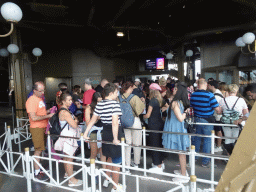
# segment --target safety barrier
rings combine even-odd
[[[185,151],[171,150],[161,148],[151,147],[146,146],[146,132],[166,133],[173,134],[181,134],[185,135],[194,136],[211,137],[212,145],[212,154],[214,151],[214,138],[229,139],[236,139],[238,138],[223,137],[219,137],[215,136],[213,131],[210,136],[194,134],[190,134],[171,132],[159,131],[155,131],[143,129],[143,146],[127,145],[122,141],[120,145],[122,146],[122,157],[123,161],[121,166],[123,171],[121,172],[123,179],[123,186],[125,186],[125,176],[127,175],[125,172],[125,168],[142,172],[144,172],[144,176],[132,175],[128,174],[131,176],[136,177],[136,190],[138,191],[139,178],[144,178],[179,185],[169,191],[174,191],[180,189],[183,191],[187,190],[185,186],[181,184],[163,180],[159,180],[155,178],[149,177],[145,177],[148,173],[154,173],[147,170],[146,167],[146,150],[151,150],[172,153],[184,154],[189,155],[190,159],[191,172],[190,181],[190,191],[196,191],[196,182],[199,182],[211,184],[211,189],[206,189],[209,191],[214,191],[214,185],[217,185],[219,183],[214,181],[214,159],[228,160],[228,156],[223,156],[211,154],[195,153],[195,150],[192,146],[189,152]],[[35,161],[35,156],[30,157],[28,148],[25,151],[25,156],[21,153],[12,152],[11,139],[7,139],[13,137],[10,132],[8,128],[5,134],[7,142],[7,150],[3,150],[2,147],[0,152],[1,156],[0,161],[4,168],[6,172],[0,172],[5,174],[27,178],[28,187],[28,191],[33,191],[29,189],[29,185],[31,189],[31,179],[35,180],[32,173],[31,175],[30,170],[31,162]],[[92,162],[90,168],[85,165],[85,163],[89,163],[90,160],[84,158],[84,147],[83,137],[79,138],[73,138],[81,140],[81,148],[82,158],[76,157],[71,157],[74,159],[78,159],[82,160],[82,165],[77,163],[71,163],[75,165],[81,166],[81,169],[73,175],[75,175],[82,171],[83,175],[83,184],[84,188],[83,191],[90,189],[95,192],[96,190],[95,182],[92,182],[94,179],[94,175],[100,175],[100,182],[101,180],[101,176],[106,176],[103,169],[96,169],[92,167]],[[48,160],[49,162],[50,173],[47,175],[51,178],[49,182],[40,182],[57,187],[64,188],[69,190],[78,191],[71,188],[68,188],[63,185],[71,176],[65,180],[60,183],[58,173],[59,169],[58,164],[61,162],[69,163],[62,160],[56,160],[52,158],[52,155],[58,155],[61,157],[65,157],[65,155],[55,153],[51,153],[51,150],[49,150],[49,157],[40,157],[41,159]],[[139,168],[132,168],[125,165],[124,150],[124,146],[138,147],[143,149],[144,163],[143,169]],[[211,164],[212,173],[211,176],[211,181],[203,179],[196,178],[195,173],[195,156],[208,157],[212,159]],[[18,174],[14,174],[14,170],[19,162],[22,162],[23,171],[23,175]],[[56,163],[56,174],[57,179],[55,181],[52,175],[52,163],[54,160]],[[172,177],[188,178],[186,177],[168,173],[155,173],[153,174],[157,174]],[[99,161],[95,161],[95,163],[108,165],[115,166],[119,166],[118,165]],[[91,174],[91,184],[91,188],[88,187],[88,174]],[[17,160],[13,166],[13,156],[14,154],[19,156],[18,160]],[[2,158],[6,153],[7,165],[3,162]],[[108,144],[112,144],[113,143],[102,141],[97,141],[95,140],[91,142],[100,142]],[[48,149],[51,148],[49,140],[50,140],[50,135],[48,135]],[[24,171],[24,162],[26,162],[26,171]],[[111,182],[115,185],[110,177],[110,182]],[[222,127],[226,125],[221,124]],[[33,174],[33,165],[32,167],[32,172]],[[41,167],[43,170],[45,168]],[[101,192],[101,187],[99,189]],[[0,138],[4,136],[2,135]]]

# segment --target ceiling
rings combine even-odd
[[[175,52],[177,48],[181,43],[185,43],[189,47],[198,47],[203,40],[207,37],[214,39],[219,38],[226,38],[235,39],[246,31],[256,29],[256,0],[250,0],[245,1],[241,0],[146,0],[142,1],[128,0],[121,1],[77,0],[13,0],[13,2],[19,5],[23,12],[23,18],[16,26],[20,29],[23,44],[25,48],[37,45],[43,47],[56,46],[53,44],[69,44],[81,47],[85,46],[90,47],[97,53],[103,56],[110,57],[114,57],[123,56],[130,57],[138,53],[142,55],[166,53],[171,50]],[[2,26],[0,30],[1,35],[9,30],[9,26],[1,16],[0,21]],[[116,36],[117,31],[123,31],[125,36],[121,38]],[[1,4],[8,1],[2,0]]]

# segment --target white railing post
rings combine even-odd
[[[82,179],[83,177],[83,190],[84,192],[88,189],[87,174],[85,171],[85,167],[84,154],[85,156],[84,151],[84,144],[83,133],[81,133],[80,141],[81,143],[81,152],[82,162],[83,168],[82,173],[83,175]]]
[[[48,151],[49,165],[50,174],[51,178],[50,179],[50,183],[53,183],[52,178],[53,177],[52,172],[52,159],[51,148],[51,144],[50,131],[48,131],[47,134],[48,134],[47,137],[47,141]]]
[[[196,186],[196,181],[197,177],[195,175],[191,175],[190,178],[190,191],[192,192],[196,192],[197,191]]]
[[[29,152],[29,148],[27,148],[29,147],[25,148],[25,155],[26,167],[26,171],[27,187],[27,192],[32,192],[31,180],[30,167],[30,159]]]
[[[123,171],[122,177],[122,181],[123,187],[125,190],[126,182],[125,167],[125,145],[124,147],[125,142],[125,138],[123,136],[121,139],[121,146],[122,160],[122,173]]]
[[[96,190],[95,174],[95,159],[90,159],[90,166],[91,180],[91,192],[95,192]]]
[[[6,127],[9,129],[7,129],[8,131],[8,135],[7,136],[8,142],[8,146],[9,152],[12,152],[12,140],[11,135],[12,137],[11,132],[11,127],[10,126]],[[11,165],[10,170],[12,170],[13,166],[13,153],[9,153],[10,155],[10,159]]]
[[[195,146],[193,145],[191,145],[191,175],[195,175]]]
[[[144,176],[147,176],[146,169],[147,169],[146,166],[146,150],[147,149],[143,148],[143,158],[144,164],[143,162],[144,170]],[[143,145],[145,148],[146,144],[146,127],[144,126],[142,131],[143,135]]]
[[[214,148],[215,136],[215,132],[213,129],[211,132],[211,154],[214,154]],[[211,180],[213,183],[214,179],[214,170],[215,172],[214,168],[214,165],[215,161],[214,157],[211,157]],[[211,189],[214,189],[214,184],[211,184]]]
[[[189,167],[192,167],[192,163],[191,152],[191,146],[189,149],[190,153],[189,158]],[[189,137],[190,145],[192,145],[192,138],[190,134]]]

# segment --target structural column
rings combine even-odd
[[[16,116],[21,117],[22,117],[26,116],[25,107],[26,97],[25,90],[24,71],[22,58],[21,45],[21,40],[19,35],[18,34],[16,29],[14,29],[14,30],[11,36],[10,35],[11,43],[16,44],[19,48],[20,49],[19,53],[10,55],[10,64],[9,62],[10,70],[10,75],[9,73],[10,79],[10,88],[14,86],[15,100],[16,112]]]
[[[184,72],[184,57],[185,59],[184,50],[184,46],[182,43],[177,50],[178,52],[177,54],[178,58],[177,62],[178,66],[178,78],[179,80],[184,82],[185,81]]]

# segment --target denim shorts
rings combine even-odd
[[[112,158],[112,163],[119,164],[123,163],[122,162],[122,157],[114,157],[116,158]]]

